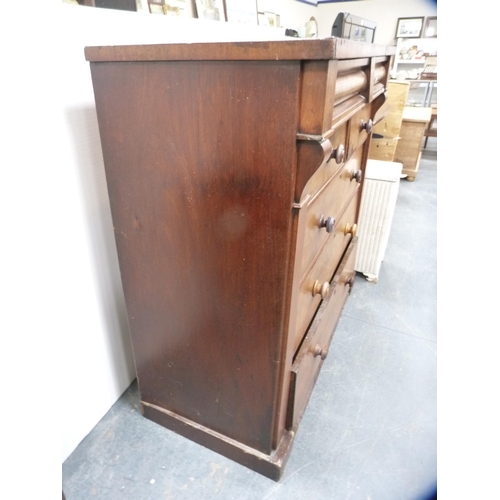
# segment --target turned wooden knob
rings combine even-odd
[[[351,289],[354,283],[354,277],[352,276],[348,276],[345,281],[345,285],[349,286]]]
[[[331,159],[335,159],[335,160],[337,164],[341,164],[344,160],[345,156],[345,147],[341,144],[336,148],[338,149],[332,149],[331,155],[330,156],[328,160],[328,163]]]
[[[333,230],[335,223],[335,218],[330,216],[326,217],[322,215],[320,218],[319,225],[320,228],[326,228],[326,233],[331,233]]]
[[[312,294],[314,297],[316,294],[320,294],[323,300],[324,299],[328,296],[328,295],[330,288],[330,283],[326,282],[322,284],[317,280],[313,283]]]
[[[356,180],[357,183],[361,183],[362,175],[362,171],[360,170],[354,171],[354,169],[351,173],[351,180]]]
[[[372,132],[373,124],[373,123],[372,119],[370,119],[366,122],[363,120],[361,120],[360,125],[361,130],[366,130],[367,134],[370,134]]]
[[[350,233],[353,237],[356,236],[358,227],[357,224],[354,224],[346,223],[344,231],[345,236],[346,235]]]
[[[316,344],[312,350],[313,356],[315,357],[320,356],[321,358],[321,360],[325,360],[327,356],[328,352],[328,350],[327,348],[323,348],[318,344]]]

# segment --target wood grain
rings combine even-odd
[[[101,62],[110,61],[162,61],[185,60],[218,60],[222,61],[235,60],[322,60],[358,58],[394,54],[396,47],[361,43],[345,39],[331,38],[305,40],[297,39],[290,39],[274,41],[197,43],[136,45],[104,46],[85,47],[85,56],[87,61]]]
[[[300,68],[296,62],[173,63],[167,64],[130,63],[126,65],[99,63],[92,70],[117,246],[142,399],[179,414],[264,452],[271,452],[273,416],[277,407],[280,352],[283,339],[283,323],[289,300],[285,295],[286,269],[291,247],[291,210],[294,181],[297,108]],[[249,123],[266,123],[262,134],[246,134]],[[200,86],[211,91],[199,93]]]

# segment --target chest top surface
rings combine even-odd
[[[333,37],[319,39],[291,39],[271,41],[237,42],[178,43],[139,45],[95,46],[85,48],[86,60],[92,62],[130,61],[207,60],[316,60],[345,59],[393,55],[396,47],[352,41]]]

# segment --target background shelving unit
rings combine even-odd
[[[401,59],[400,53],[405,48],[409,50],[414,46],[426,53],[432,56],[437,56],[437,38],[398,38],[397,40],[396,53],[394,57],[392,70],[395,72],[402,71],[408,71],[412,69],[417,69],[425,67],[426,58],[424,57],[408,59]]]
[[[393,60],[393,64],[391,72],[392,77],[400,79],[398,76],[401,72],[410,72],[417,69],[419,76],[425,67],[428,60],[425,56],[406,59],[401,59],[401,51],[405,49],[409,50],[416,45],[417,51],[422,51],[430,57],[437,57],[437,37],[425,38],[397,38],[396,53]],[[430,107],[437,104],[437,80],[432,81],[428,80],[421,80],[414,77],[410,79],[408,74],[403,80],[410,82],[410,88],[408,96],[407,105],[412,106],[417,106]]]

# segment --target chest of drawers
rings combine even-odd
[[[331,39],[260,42],[87,47],[84,52],[90,64],[118,256],[144,416],[180,434],[276,480],[280,478],[300,422],[353,280],[357,215],[373,119],[384,98],[391,47]]]

